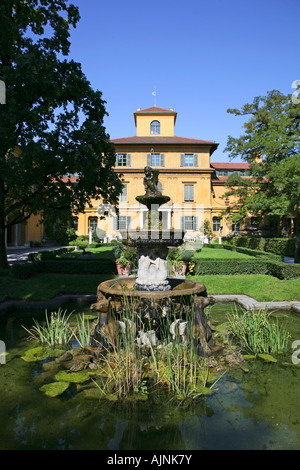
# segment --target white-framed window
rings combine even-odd
[[[240,232],[240,222],[232,221],[232,232]]]
[[[219,232],[219,231],[221,227],[221,219],[217,217],[213,217],[213,232]]]
[[[193,231],[197,231],[198,229],[198,217],[194,216],[182,216],[181,219],[181,229],[188,231],[190,230]]]
[[[164,166],[165,164],[165,155],[162,153],[150,153],[152,154],[147,154],[147,166],[155,167],[158,166]]]
[[[115,165],[118,166],[131,166],[131,154],[127,153],[123,153],[125,154],[116,154],[116,161]]]
[[[160,133],[160,122],[156,120],[155,120],[151,122],[150,127],[150,134],[153,135],[159,135]]]
[[[181,154],[180,157],[180,166],[183,167],[197,167],[198,165],[198,154],[191,154],[185,153],[187,154]]]
[[[92,231],[95,231],[97,228],[98,222],[98,218],[96,217],[89,217],[88,220],[88,227],[92,229]]]
[[[194,185],[192,184],[185,184],[184,187],[184,202],[194,202]]]
[[[122,190],[121,194],[119,196],[119,202],[127,202],[127,184],[124,184]]]

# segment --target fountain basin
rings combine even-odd
[[[178,299],[178,301],[183,297],[189,297],[195,295],[199,295],[206,296],[206,289],[205,285],[197,281],[172,278],[167,278],[172,290],[164,291],[141,291],[136,289],[136,279],[132,277],[126,277],[117,279],[104,281],[98,286],[98,290],[105,296],[111,297],[115,300],[120,300],[126,297],[134,299],[149,299],[153,300],[174,299]]]

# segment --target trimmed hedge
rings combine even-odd
[[[270,259],[280,261],[282,260],[282,255],[280,255],[270,252],[261,251],[248,248],[240,247],[232,245],[224,245],[223,248],[232,251],[234,251],[250,255],[250,256],[259,257],[269,258]]]
[[[280,279],[291,279],[300,278],[300,265],[296,264],[288,264],[281,262],[259,258],[253,259],[195,259],[194,257],[193,262],[195,263],[194,272],[195,275],[222,275],[245,274],[262,274],[271,275]]]
[[[241,247],[248,248],[265,252],[269,252],[284,256],[294,257],[295,248],[295,238],[273,238],[251,237],[242,236],[240,237],[234,237],[230,239],[224,237],[224,241],[230,245]]]
[[[45,273],[79,274],[106,274],[113,273],[116,265],[110,260],[106,259],[88,260],[80,260],[76,259],[70,260],[62,259],[60,260],[50,259],[48,260],[39,261],[31,263],[16,264],[11,267],[10,274],[14,277],[20,279],[28,279],[38,274]]]
[[[46,273],[52,273],[75,274],[107,274],[112,273],[115,268],[115,265],[112,260],[105,259],[89,260],[80,259],[68,260],[65,259],[61,260],[49,260],[41,261],[41,272]]]
[[[21,264],[16,264],[12,265],[10,273],[14,278],[23,279],[27,279],[41,273],[41,262],[35,262],[31,263]]]

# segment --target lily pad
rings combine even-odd
[[[39,347],[33,348],[26,351],[23,356],[21,356],[22,359],[27,362],[31,362],[40,361],[44,360],[48,358],[58,357],[65,353],[65,350],[59,349],[55,349],[41,346]]]
[[[73,372],[59,371],[55,376],[55,380],[59,381],[75,383],[82,383],[88,380],[89,380],[91,373],[90,375],[89,371],[84,370],[86,371]]]
[[[277,359],[272,356],[268,354],[258,354],[258,358],[259,357],[264,360],[268,362],[277,362]]]
[[[60,381],[61,382],[55,382],[48,384],[43,385],[39,390],[40,390],[45,393],[45,395],[49,396],[50,397],[56,397],[60,395],[69,387],[69,383]]]

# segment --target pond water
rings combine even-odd
[[[300,318],[290,313],[276,315],[286,326],[291,336],[288,352],[276,356],[277,363],[268,363],[260,359],[248,360],[245,371],[239,368],[232,369],[219,380],[216,393],[179,404],[163,392],[140,402],[113,402],[97,399],[87,399],[82,392],[76,392],[71,388],[59,397],[49,398],[38,389],[44,381],[42,363],[26,363],[21,357],[30,346],[26,340],[27,335],[22,326],[30,327],[33,323],[32,318],[37,318],[37,312],[15,313],[0,319],[0,340],[5,341],[7,354],[6,363],[0,365],[0,450],[30,449],[153,450],[170,450],[272,449],[300,449],[300,409],[299,404],[300,380],[300,364],[293,364],[291,342],[300,339]],[[216,305],[210,308],[209,319],[222,323],[230,306]]]

